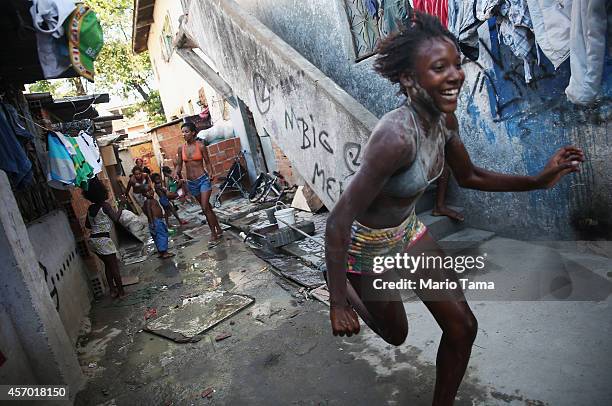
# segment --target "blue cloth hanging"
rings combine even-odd
[[[77,175],[71,155],[62,141],[58,137],[55,133],[49,132],[47,136],[48,144],[48,156],[49,164],[48,183],[52,188],[64,190],[75,184]]]
[[[28,158],[24,148],[16,137],[16,134],[9,120],[13,119],[5,113],[7,112],[3,107],[0,111],[0,169],[6,172],[12,184],[18,189],[20,189],[31,183],[33,177],[32,168],[32,164]]]

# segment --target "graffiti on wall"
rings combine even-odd
[[[143,160],[144,165],[148,167],[152,172],[156,173],[160,173],[160,168],[154,153],[152,142],[146,142],[141,144],[140,144],[129,147],[129,151],[134,161],[138,158],[144,159]]]
[[[282,117],[274,117],[275,121],[284,124],[281,128],[282,134],[274,134],[278,137],[282,135],[281,142],[290,143],[294,148],[312,153],[311,169],[306,169],[303,173],[315,191],[321,196],[325,196],[335,203],[344,190],[350,179],[356,172],[359,167],[362,148],[360,143],[349,141],[337,150],[333,146],[333,141],[337,135],[320,125],[314,113],[297,111],[297,107],[286,105]],[[269,114],[272,102],[270,87],[266,79],[259,72],[254,72],[252,77],[253,93],[258,110],[263,117]],[[345,174],[340,178],[333,176],[330,163],[335,165],[336,161],[345,163],[341,170]]]

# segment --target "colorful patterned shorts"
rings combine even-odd
[[[418,220],[414,211],[410,216],[399,225],[395,227],[379,229],[370,228],[363,225],[356,221],[354,221],[351,227],[351,242],[348,249],[347,272],[359,274],[366,273],[373,273],[373,268],[374,258],[380,256],[394,256],[398,253],[402,254],[424,235],[427,230],[426,226]]]

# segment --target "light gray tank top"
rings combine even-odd
[[[436,180],[441,175],[444,168],[444,144],[454,135],[446,129],[444,116],[435,124],[430,135],[437,144],[433,150],[441,151],[442,156],[440,168],[438,175],[431,179],[427,178],[429,168],[425,166],[424,162],[433,164],[437,161],[436,156],[425,156],[423,150],[422,145],[424,138],[417,121],[414,110],[410,105],[405,105],[411,115],[414,126],[416,130],[415,135],[416,153],[412,165],[393,174],[382,188],[382,193],[389,196],[399,198],[407,198],[414,197],[414,203],[430,184]]]

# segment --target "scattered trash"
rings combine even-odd
[[[211,398],[213,393],[214,393],[214,389],[212,388],[208,388],[204,390],[201,395],[203,399],[204,398]]]
[[[92,362],[88,364],[88,367],[91,368],[95,368],[97,367],[97,363],[96,362]]]
[[[160,288],[160,291],[164,291],[168,290],[168,286],[164,285]]]
[[[157,312],[156,308],[148,308],[144,315],[144,319],[147,320],[151,318],[153,318],[157,316]]]
[[[232,336],[232,335],[233,334],[224,332],[220,334],[215,337],[215,341],[218,342],[226,339]]]

